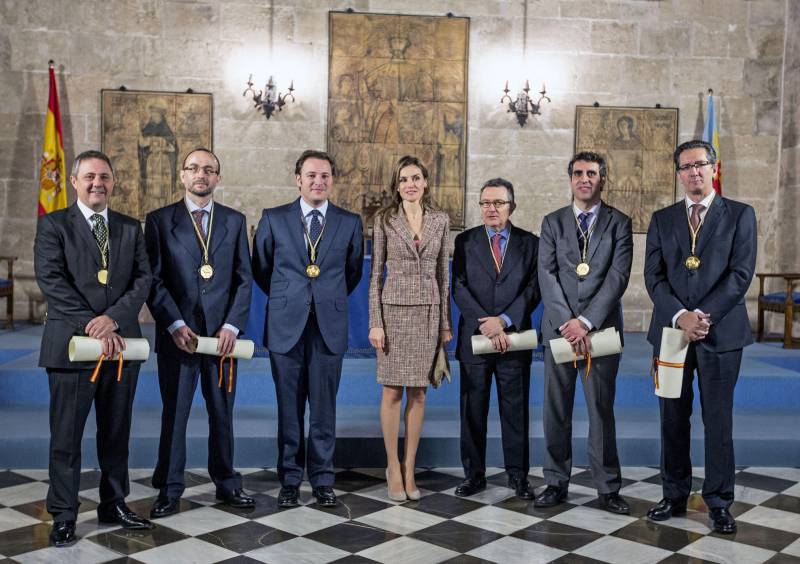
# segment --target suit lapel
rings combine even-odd
[[[100,258],[100,253],[96,241],[87,221],[76,204],[74,203],[70,209],[70,220],[73,226],[73,231],[77,232],[85,244],[86,248],[91,249],[90,254],[99,269],[101,263]]]
[[[109,209],[108,216],[109,244],[109,269],[113,274],[114,270],[112,267],[121,256],[122,240],[122,234],[121,221],[118,220],[116,212],[114,212]]]
[[[491,248],[485,226],[479,226],[475,231],[468,244],[467,253],[467,257],[474,257],[483,267],[492,279],[496,279],[497,275]]]
[[[601,203],[600,212],[596,220],[595,219],[596,224],[589,239],[588,260],[591,260],[597,249],[604,234],[610,223],[612,214],[610,208],[605,203]],[[576,234],[576,241],[577,239],[577,232]]]
[[[173,223],[172,230],[173,235],[184,247],[195,260],[198,264],[202,259],[202,253],[192,221],[193,221],[184,202],[181,201],[174,204],[172,222]]]
[[[705,248],[713,237],[715,231],[721,223],[726,211],[726,207],[722,197],[717,195],[713,200],[709,210],[707,212],[704,220],[699,232],[696,244],[696,255],[700,256]]]
[[[395,231],[405,243],[410,250],[416,255],[417,251],[413,241],[413,235],[402,215],[392,215],[390,218],[390,223],[393,227]],[[424,224],[423,226],[423,232],[424,230]],[[402,214],[401,210],[400,214]]]
[[[690,255],[691,248],[691,240],[687,213],[685,199],[682,199],[673,206],[672,213],[670,214],[673,232],[677,240],[681,254],[684,258]]]
[[[562,212],[560,218],[564,235],[568,243],[569,248],[573,251],[571,254],[576,257],[576,262],[580,262],[582,250],[577,235],[578,226],[572,205],[562,208]]]
[[[341,216],[338,208],[329,202],[325,218],[324,230],[322,236],[318,249],[317,264],[321,264],[325,259],[332,244],[336,237],[338,229],[341,223]]]
[[[212,225],[211,238],[211,247],[209,250],[209,254],[213,256],[226,239],[228,231],[227,225],[228,213],[224,208],[215,201],[212,210],[214,220]]]
[[[435,236],[439,223],[437,216],[435,216],[430,213],[425,213],[423,216],[423,224],[421,236],[420,235],[421,240],[419,250],[419,254],[421,254]],[[413,244],[413,237],[412,239],[412,246]]]
[[[300,204],[299,197],[293,204],[289,206],[288,210],[284,217],[286,231],[295,245],[301,263],[304,267],[309,263],[309,259],[305,241],[305,227],[304,220]]]

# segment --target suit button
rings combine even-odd
[[[203,294],[206,294],[206,289],[204,289],[200,292]]]

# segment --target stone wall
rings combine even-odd
[[[452,0],[251,1],[87,0],[78,1],[4,0],[0,8],[0,188],[0,254],[16,253],[21,284],[17,305],[18,317],[26,318],[35,287],[32,281],[32,243],[35,227],[38,163],[47,97],[47,59],[56,58],[68,161],[79,151],[99,146],[100,89],[119,87],[174,91],[189,89],[214,93],[214,144],[226,171],[220,189],[220,200],[243,211],[254,225],[262,208],[285,202],[296,196],[291,177],[292,162],[303,148],[325,146],[328,44],[327,13],[329,9],[440,15],[450,12],[471,18],[469,79],[468,224],[478,223],[477,192],[482,180],[502,174],[517,185],[519,206],[514,221],[537,232],[543,215],[568,203],[566,164],[573,148],[574,105],[587,104],[679,107],[681,141],[701,132],[706,90],[712,87],[718,96],[725,195],[753,204],[759,219],[759,269],[784,253],[783,214],[797,210],[797,73],[782,72],[785,43],[796,69],[799,60],[796,36],[784,42],[785,18],[788,0],[526,0]],[[284,89],[289,78],[296,80],[298,103],[267,122],[241,97],[247,73],[270,69]],[[546,80],[553,101],[522,129],[498,102],[505,79],[516,89],[528,77],[535,86]],[[646,329],[650,308],[642,278],[644,235],[635,236],[634,272],[625,299],[626,329]],[[783,151],[779,150],[781,86],[784,75],[794,101],[783,105]],[[780,157],[785,164],[780,189],[794,194],[793,205],[777,207]],[[272,65],[267,51],[270,29],[274,29]],[[797,23],[797,3],[791,11]]]

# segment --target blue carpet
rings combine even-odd
[[[38,351],[38,348],[34,349],[0,349],[0,365],[5,363],[10,362],[19,358]]]
[[[766,357],[758,356],[753,359],[770,365],[800,373],[800,356],[774,357]]]

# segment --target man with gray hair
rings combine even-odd
[[[77,194],[77,203],[39,218],[34,246],[34,266],[37,282],[47,301],[48,314],[43,333],[39,364],[47,370],[50,392],[50,421],[49,486],[46,506],[54,521],[49,540],[55,546],[67,546],[75,542],[75,523],[78,516],[82,434],[93,403],[97,421],[97,454],[101,473],[97,513],[99,522],[117,524],[128,529],[150,529],[152,524],[131,511],[124,501],[129,492],[128,453],[132,406],[140,363],[125,361],[119,373],[116,361],[92,363],[69,361],[68,346],[72,336],[87,336],[100,340],[105,358],[112,359],[125,349],[124,338],[141,338],[138,315],[150,288],[151,276],[140,221],[108,209],[108,200],[114,188],[114,175],[109,157],[98,151],[86,151],[76,157],[70,180]]]
[[[532,352],[528,350],[508,352],[507,331],[524,331],[531,328],[531,313],[540,300],[536,272],[538,238],[529,232],[512,225],[509,219],[515,208],[513,185],[505,179],[496,178],[486,182],[481,189],[479,202],[483,224],[463,232],[456,237],[453,259],[453,297],[460,310],[456,356],[460,362],[461,456],[466,478],[455,490],[456,495],[462,497],[471,496],[485,489],[487,419],[488,415],[492,377],[496,379],[504,458],[509,487],[523,500],[533,499],[533,491],[527,479],[529,468],[529,395]],[[496,352],[485,355],[473,355],[471,340],[472,335],[483,335],[490,339]]]

